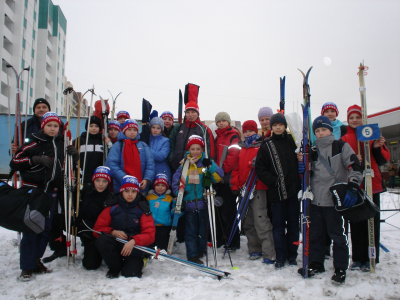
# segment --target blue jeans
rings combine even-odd
[[[185,241],[187,256],[188,259],[193,257],[197,257],[200,253],[204,253],[206,249],[206,228],[207,224],[206,219],[206,209],[202,209],[197,211],[185,211]]]
[[[33,270],[36,266],[36,262],[37,258],[42,258],[47,246],[49,241],[52,222],[53,217],[57,201],[56,200],[57,192],[52,192],[47,194],[53,198],[53,204],[50,211],[49,215],[45,218],[45,227],[43,231],[39,234],[29,233],[23,233],[21,242],[20,247],[20,270]]]

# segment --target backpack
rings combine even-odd
[[[32,233],[39,234],[44,230],[45,224],[45,220],[48,215],[53,204],[53,198],[39,188],[23,187],[16,189],[4,182],[0,182],[0,226],[10,230],[26,233]]]

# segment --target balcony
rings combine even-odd
[[[13,44],[11,42],[8,38],[4,36],[3,41],[3,47],[11,56],[13,53]]]
[[[14,23],[9,17],[6,13],[4,19],[4,20],[4,25],[7,27],[12,34],[14,31]]]
[[[15,4],[14,0],[7,0],[5,1],[9,9],[14,13],[15,13]],[[6,8],[7,10],[7,7]]]

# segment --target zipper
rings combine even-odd
[[[54,152],[54,158],[53,169],[51,178],[47,183],[45,191],[47,192],[48,187],[51,181],[53,181],[55,174],[55,172],[57,164],[57,149],[55,145],[55,138],[53,138],[52,141]]]

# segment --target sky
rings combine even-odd
[[[75,90],[84,92],[94,85],[96,94],[110,99],[109,89],[114,96],[121,92],[116,104],[116,111],[128,110],[133,118],[141,119],[141,104],[143,98],[147,99],[159,113],[169,109],[177,118],[179,88],[183,93],[186,83],[193,83],[200,86],[199,97],[200,116],[202,120],[212,120],[219,111],[228,112],[232,120],[257,120],[258,109],[269,105],[275,112],[279,107],[279,78],[286,75],[286,112],[301,112],[303,78],[298,68],[305,72],[313,65],[309,78],[311,97],[312,116],[318,116],[324,102],[335,102],[339,108],[339,120],[345,120],[348,106],[360,103],[358,68],[363,60],[370,69],[365,77],[366,95],[369,114],[399,106],[400,60],[400,1],[321,0],[317,1],[242,1],[232,0],[196,1],[60,0],[53,0],[54,4],[60,6],[67,20],[66,64],[65,73]],[[328,57],[331,62],[328,66],[323,59]]]

